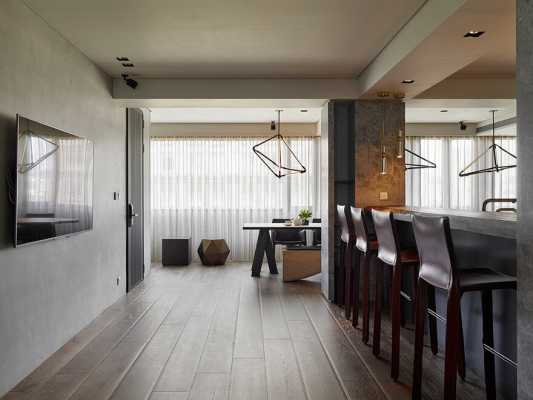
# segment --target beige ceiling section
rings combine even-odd
[[[276,134],[270,128],[270,124],[260,123],[152,123],[150,133],[152,137],[267,137]],[[319,136],[318,123],[281,123],[282,135],[289,137],[302,136]]]
[[[134,73],[142,77],[205,78],[338,78],[355,77],[379,52],[422,4],[425,0],[279,0],[261,1],[239,0],[154,0],[148,1],[106,0],[75,1],[71,0],[25,0],[29,6],[105,71],[117,78],[123,70],[115,59],[118,55],[129,57],[135,65]]]
[[[375,97],[378,91],[404,92],[407,97],[415,97],[448,77],[472,64],[486,57],[493,59],[492,52],[493,44],[500,41],[499,37],[508,37],[509,23],[514,17],[513,1],[493,0],[452,0],[448,1],[430,0],[362,74],[359,79],[363,97]],[[464,33],[470,30],[482,30],[487,33],[476,39],[463,38]],[[410,85],[402,84],[403,79],[414,79],[415,83]],[[478,63],[476,70],[483,69]]]

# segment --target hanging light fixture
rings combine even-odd
[[[399,159],[403,158],[404,156],[404,146],[405,148],[404,141],[404,136],[402,128],[401,130],[400,128],[398,132],[397,143],[397,153],[396,157]]]
[[[380,160],[380,175],[386,175],[387,173],[387,159],[386,148],[384,144],[385,128],[385,103],[383,103],[382,114],[383,118],[382,119],[382,127],[380,137],[380,149],[381,153]]]
[[[279,178],[292,174],[301,173],[305,173],[306,169],[286,142],[285,138],[281,135],[280,130],[281,126],[280,121],[281,110],[276,110],[277,114],[277,134],[253,146],[253,151],[274,175]],[[277,155],[276,160],[270,157],[258,148],[272,141],[275,142]],[[287,159],[288,165],[283,165],[282,158],[283,150],[287,151]],[[292,158],[297,164],[296,168],[290,167]],[[272,123],[271,130],[276,124]]]
[[[515,168],[517,164],[503,165],[499,165],[497,157],[497,151],[503,152],[516,160],[517,157],[496,143],[495,138],[495,114],[498,110],[491,110],[492,116],[492,143],[482,154],[477,157],[462,170],[458,173],[460,177],[464,177],[477,174],[485,173],[498,172],[502,171],[506,169]],[[491,162],[491,166],[486,168],[481,169],[472,171],[468,171],[476,162],[490,152],[492,156]]]

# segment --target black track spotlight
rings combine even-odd
[[[137,88],[138,84],[139,83],[135,80],[131,78],[128,78],[128,74],[122,74],[122,77],[123,79],[130,88],[135,89]]]

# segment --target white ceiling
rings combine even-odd
[[[156,123],[267,123],[273,120],[277,120],[277,116],[276,109],[272,108],[151,108],[151,122]],[[308,112],[301,112],[302,108],[284,108],[281,114],[281,122],[302,123],[315,123],[320,121],[321,108],[305,108]]]
[[[157,0],[145,1],[123,0],[97,0],[85,1],[63,0],[24,0],[28,5],[54,28],[112,76],[118,76],[126,70],[114,59],[118,56],[128,56],[136,67],[128,70],[131,74],[146,77],[327,77],[355,77],[362,71],[412,16],[425,1],[421,0],[279,0],[261,1],[239,0]]]
[[[456,123],[463,120],[466,123],[479,123],[493,117],[491,117],[490,110],[494,108],[463,108],[456,109],[450,108],[446,113],[440,111],[446,108],[406,108],[406,123]]]

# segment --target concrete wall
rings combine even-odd
[[[6,392],[125,292],[125,113],[111,99],[112,82],[82,54],[18,0],[1,0],[0,5],[0,295],[0,395]],[[13,213],[8,200],[4,180],[15,156],[15,113],[93,140],[95,148],[94,191],[94,230],[71,237],[16,249],[13,248]],[[121,200],[113,201],[113,191],[121,192]],[[121,279],[118,287],[115,280],[119,275]]]
[[[518,156],[519,216],[517,240],[517,252],[518,264],[517,268],[518,284],[517,305],[518,313],[518,399],[533,399],[533,277],[532,273],[533,269],[533,156],[533,98],[533,0],[517,0],[517,112],[518,122]]]

